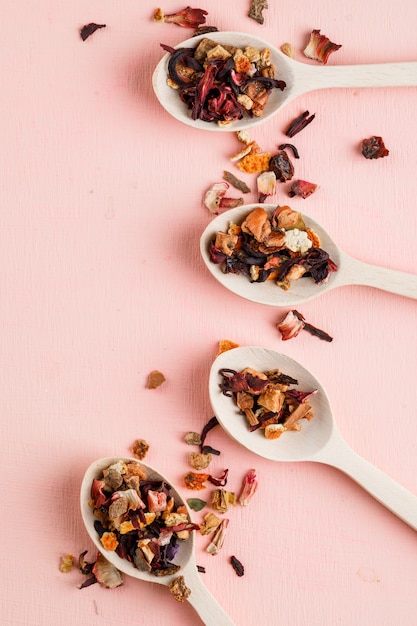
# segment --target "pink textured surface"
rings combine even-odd
[[[2,278],[2,374],[0,381],[3,477],[2,488],[2,622],[4,626],[134,625],[198,625],[200,621],[190,606],[176,603],[165,588],[128,580],[114,592],[95,586],[78,591],[82,576],[76,570],[66,575],[58,571],[60,555],[94,549],[83,527],[78,505],[78,490],[84,470],[94,458],[129,453],[132,442],[141,436],[151,444],[147,460],[183,490],[182,477],[188,469],[184,432],[201,429],[211,415],[207,386],[207,374],[221,338],[283,351],[311,369],[327,388],[341,432],[355,450],[417,495],[416,302],[368,288],[345,287],[304,305],[301,311],[308,320],[335,336],[330,345],[305,333],[284,344],[274,326],[286,312],[247,302],[223,290],[209,275],[199,256],[198,237],[211,218],[201,201],[205,189],[220,179],[238,145],[235,136],[196,131],[171,119],[152,95],[151,74],[161,55],[160,42],[176,45],[193,31],[152,22],[153,3],[101,0],[39,3],[3,1],[0,38],[2,42],[0,263]],[[196,562],[206,567],[204,582],[238,626],[261,624],[308,626],[344,624],[349,626],[416,625],[417,542],[415,533],[335,469],[309,464],[279,465],[254,457],[216,428],[209,441],[223,452],[211,465],[213,475],[229,467],[229,490],[238,490],[245,471],[255,466],[261,486],[249,507],[232,509],[224,549],[216,558],[205,553],[206,541],[200,537]],[[290,200],[280,186],[275,201],[304,210],[324,225],[345,251],[365,261],[416,273],[417,88],[324,91],[303,96],[252,135],[265,150],[275,151],[290,120],[306,109],[316,113],[315,122],[294,139],[301,155],[296,175],[321,185],[319,191],[307,200]],[[277,46],[291,41],[300,60],[310,31],[317,28],[343,47],[329,59],[329,65],[416,60],[415,33],[417,10],[415,0],[331,2],[270,1],[263,27],[247,17],[249,0],[213,0],[200,7],[209,10],[208,22],[223,30],[238,30],[260,35]],[[361,139],[374,134],[383,136],[391,155],[369,162],[357,150]],[[151,369],[162,369],[168,381],[156,391],[144,388]],[[83,43],[79,27],[92,21],[108,25]],[[232,553],[246,565],[245,577],[237,578],[228,562]],[[168,0],[161,7],[169,14],[183,5]]]

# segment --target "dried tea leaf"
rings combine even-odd
[[[207,503],[205,501],[198,498],[191,498],[186,500],[189,507],[193,510],[197,512],[201,510],[205,507]]]

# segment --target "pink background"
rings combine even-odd
[[[134,625],[199,625],[192,607],[175,602],[165,588],[125,578],[124,586],[112,591],[95,586],[80,591],[76,586],[85,579],[75,568],[69,575],[59,572],[60,555],[94,550],[82,524],[78,504],[79,485],[86,467],[97,457],[128,454],[135,438],[145,438],[151,446],[146,460],[172,479],[186,497],[209,495],[184,490],[181,479],[189,468],[184,432],[201,429],[211,416],[206,379],[220,339],[227,338],[243,345],[254,344],[284,352],[312,370],[327,388],[341,433],[358,452],[417,495],[416,302],[369,288],[343,287],[301,307],[306,318],[335,337],[331,345],[304,333],[285,344],[274,326],[287,312],[247,302],[224,290],[207,272],[199,256],[199,236],[212,217],[202,204],[203,192],[228,169],[239,173],[228,159],[239,147],[234,135],[196,131],[170,118],[156,100],[151,87],[152,70],[162,55],[159,42],[176,45],[193,31],[151,22],[155,4],[141,1],[39,2],[3,0],[0,24],[2,46],[0,263],[2,279],[1,417],[2,437],[2,624],[10,626]],[[223,551],[215,557],[205,553],[206,539],[198,537],[197,562],[207,568],[202,580],[238,625],[353,626],[416,625],[417,534],[336,469],[310,464],[277,464],[252,456],[217,427],[209,442],[223,452],[209,467],[213,475],[229,468],[229,489],[237,491],[248,468],[257,468],[260,489],[248,507],[233,509]],[[302,97],[251,134],[264,150],[274,151],[285,139],[283,131],[292,119],[306,109],[317,114],[314,122],[294,139],[302,158],[296,162],[297,175],[321,186],[308,200],[289,200],[283,184],[274,201],[306,212],[323,224],[345,251],[364,261],[416,273],[417,88],[319,91]],[[343,47],[329,58],[330,65],[417,60],[415,28],[417,13],[416,1],[352,0],[348,3],[270,0],[263,27],[247,17],[249,0],[212,0],[198,6],[209,11],[207,23],[224,30],[242,30],[265,38],[277,46],[291,41],[300,60],[311,30],[316,28]],[[358,152],[362,138],[381,134],[391,154],[386,158],[368,162]],[[144,388],[150,370],[163,370],[168,382],[155,391]],[[91,21],[108,25],[83,43],[78,28]],[[245,564],[245,576],[238,579],[228,561],[232,553]],[[167,14],[186,5],[168,0],[161,6]]]

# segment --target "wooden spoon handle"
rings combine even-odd
[[[217,601],[211,594],[202,582],[198,574],[195,566],[189,567],[188,564],[184,573],[186,586],[192,591],[188,600],[200,617],[203,623],[207,626],[235,626],[234,623]]]
[[[417,299],[417,275],[381,267],[362,262],[343,254],[340,270],[334,274],[334,286],[349,285],[363,285],[368,286],[410,298]]]
[[[315,460],[322,462],[337,468],[349,476],[384,506],[414,529],[417,530],[417,497],[399,484],[390,477],[357,454],[341,438],[332,441],[320,454]]]
[[[398,63],[373,64],[342,66],[315,66],[305,64],[297,67],[297,82],[302,79],[304,85],[305,91],[324,88],[375,87],[417,86],[417,62],[400,62]]]

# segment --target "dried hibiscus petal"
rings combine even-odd
[[[277,324],[277,328],[280,332],[283,340],[288,340],[294,338],[303,330],[305,330],[311,334],[325,341],[331,342],[333,338],[323,331],[306,322],[304,316],[295,310],[290,311],[281,322]]]
[[[230,560],[233,567],[237,575],[240,577],[244,575],[244,567],[242,563],[234,556],[233,557],[232,555]]]
[[[153,18],[154,22],[162,22],[173,23],[181,27],[190,28],[198,28],[201,24],[205,24],[208,12],[204,10],[188,6],[177,13],[165,15],[161,9],[157,8],[154,13]]]
[[[285,135],[291,138],[297,134],[315,119],[315,114],[310,115],[308,110],[307,110],[301,114],[301,115],[294,119],[285,132]]]
[[[292,151],[294,158],[299,159],[299,153],[297,149],[293,144],[288,143],[284,143],[278,146],[279,150],[282,150],[289,149]]]
[[[389,150],[385,146],[382,137],[376,136],[370,136],[372,137],[362,140],[362,154],[365,158],[369,159],[373,159],[382,158],[389,155]]]
[[[96,30],[101,29],[106,27],[106,24],[102,24],[90,23],[88,24],[83,26],[80,30],[80,35],[82,40],[84,41],[93,34]]]
[[[320,34],[320,30],[312,30],[309,41],[304,51],[304,55],[309,58],[321,62],[322,64],[326,64],[330,54],[340,49],[342,46],[331,42],[329,38]]]
[[[308,197],[314,193],[319,187],[318,185],[304,180],[298,180],[293,182],[288,193],[289,197],[299,196],[304,199]]]

